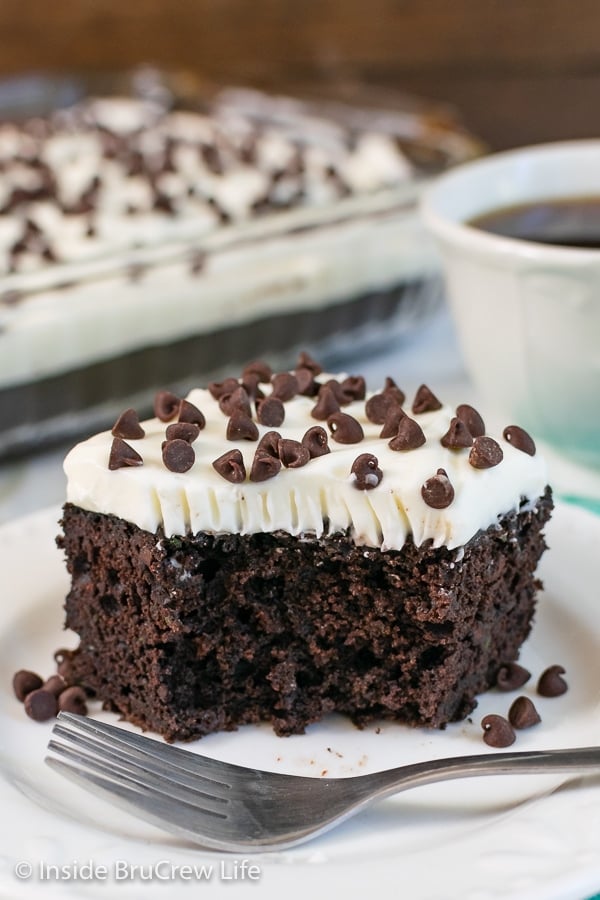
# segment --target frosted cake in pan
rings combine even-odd
[[[48,115],[0,124],[0,455],[108,425],[125,402],[149,412],[154,391],[166,383],[179,392],[252,355],[266,356],[275,365],[285,365],[299,344],[324,353],[328,338],[344,336],[349,342],[410,329],[437,305],[436,259],[416,217],[415,202],[427,172],[421,161],[434,153],[437,169],[473,155],[475,144],[461,132],[419,114],[369,112],[344,105],[316,106],[248,91],[225,91],[215,96],[207,109],[179,109],[155,95],[91,97]]]

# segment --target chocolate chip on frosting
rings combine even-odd
[[[243,411],[239,409],[235,409],[230,418],[227,427],[226,434],[227,440],[233,441],[238,440],[257,441],[259,437],[259,432],[257,426],[250,417]]]
[[[338,379],[330,379],[322,385],[322,390],[327,389],[331,390],[336,400],[340,406],[347,405],[352,402],[353,398],[352,394],[345,391]]]
[[[453,417],[447,431],[439,441],[445,447],[449,449],[457,450],[471,447],[473,443],[473,436],[464,422],[457,417]]]
[[[519,450],[531,456],[536,455],[536,447],[535,443],[529,434],[525,430],[520,427],[515,425],[511,425],[506,427],[503,432],[504,439],[514,447]]]
[[[399,426],[401,421],[406,415],[402,407],[394,404],[388,408],[383,426],[379,436],[381,438],[392,438],[397,435]]]
[[[109,456],[108,467],[111,470],[116,470],[120,468],[131,466],[139,466],[143,464],[143,459],[139,453],[121,438],[115,437],[113,440]]]
[[[298,392],[298,383],[295,376],[291,373],[287,372],[282,372],[273,376],[271,381],[272,385],[272,396],[279,399],[285,403],[292,399]]]
[[[236,390],[239,386],[238,380],[236,378],[230,377],[221,382],[210,382],[207,386],[208,391],[215,400],[219,400],[223,395],[230,394]]]
[[[454,489],[450,481],[446,472],[443,468],[439,468],[436,474],[428,479],[423,485],[421,489],[421,494],[425,503],[432,508],[437,509],[443,509],[448,507],[452,502],[454,498]]]
[[[426,438],[418,422],[405,415],[399,421],[395,436],[389,441],[388,446],[395,451],[408,451],[416,449],[426,443]]]
[[[263,482],[276,476],[281,469],[282,464],[280,459],[265,452],[257,452],[254,457],[250,474],[250,480],[254,482]]]
[[[378,459],[373,454],[367,453],[362,453],[354,461],[351,468],[351,474],[355,475],[354,486],[360,490],[369,490],[378,486],[382,480],[383,476],[382,470],[379,467]]]
[[[317,458],[331,452],[328,442],[328,435],[324,428],[320,426],[313,426],[307,430],[302,439],[301,443],[308,449],[311,459]]]
[[[260,424],[269,427],[280,427],[285,418],[285,408],[283,402],[279,397],[272,395],[263,399],[257,400],[256,405],[257,417]]]
[[[265,454],[270,455],[277,459],[279,458],[279,453],[278,446],[282,436],[276,431],[269,431],[263,435],[257,446],[256,451],[256,455]]]
[[[324,386],[320,388],[316,404],[311,411],[311,416],[318,420],[326,420],[332,415],[340,411],[340,405],[333,392],[331,387]]]
[[[508,717],[510,723],[514,728],[521,729],[525,729],[541,722],[541,719],[537,710],[531,699],[525,696],[519,696],[512,704],[509,710]]]
[[[181,403],[178,415],[178,422],[181,423],[192,424],[198,426],[199,430],[205,429],[206,421],[205,417],[203,414],[196,406],[189,401],[184,399]]]
[[[503,460],[503,452],[500,446],[493,438],[484,435],[475,438],[469,455],[469,462],[474,468],[481,469],[493,468]]]
[[[255,401],[264,398],[265,395],[259,386],[260,382],[260,378],[258,374],[253,372],[248,372],[242,375],[241,384],[251,400]]]
[[[400,407],[397,397],[392,391],[388,391],[372,395],[367,401],[365,405],[365,413],[368,420],[375,424],[384,425],[387,416],[390,409]]]
[[[164,422],[169,421],[175,417],[180,407],[181,399],[173,393],[166,390],[157,392],[154,401],[154,408],[155,416],[160,420]]]
[[[461,404],[456,409],[456,415],[467,427],[473,438],[479,437],[485,435],[485,424],[481,416],[477,410],[468,404]]]
[[[496,675],[496,687],[502,691],[510,691],[515,690],[523,686],[531,677],[531,673],[525,668],[514,662],[509,662],[500,666]]]
[[[113,436],[125,439],[140,439],[145,436],[145,432],[140,423],[139,417],[136,411],[132,408],[128,408],[119,416],[114,425],[111,432]]]
[[[187,441],[180,439],[174,439],[163,442],[162,447],[162,457],[165,467],[175,473],[182,474],[186,472],[193,466],[195,459],[195,452],[192,446]]]
[[[244,481],[246,477],[246,472],[242,454],[239,449],[233,449],[225,453],[212,462],[214,468],[223,478],[232,483],[240,483]]]
[[[250,418],[252,414],[250,400],[248,394],[244,388],[238,385],[231,393],[226,393],[221,395],[218,401],[220,410],[227,416],[231,416],[236,412],[240,412]]]
[[[198,425],[185,422],[179,422],[168,425],[166,431],[166,439],[169,440],[181,439],[191,444],[191,443],[197,439],[200,433],[200,429]]]
[[[348,398],[348,402],[364,400],[366,395],[366,383],[363,376],[348,376],[340,383],[340,387],[343,394]]]
[[[502,716],[494,714],[484,716],[481,723],[484,732],[483,739],[486,744],[495,748],[500,748],[512,745],[516,741],[516,736],[512,727],[508,720]]]
[[[310,460],[310,453],[307,447],[295,440],[289,439],[281,439],[278,443],[278,456],[285,468],[300,468],[307,464]]]
[[[242,373],[242,378],[245,378],[249,374],[253,374],[257,375],[260,383],[270,383],[272,376],[272,370],[270,365],[263,360],[255,360],[245,366]]]
[[[320,364],[313,359],[307,352],[301,352],[298,357],[296,365],[297,368],[301,368],[308,369],[312,372],[314,376],[321,374],[323,370]]]
[[[428,387],[427,385],[423,384],[418,388],[412,406],[412,412],[415,414],[421,414],[427,412],[436,411],[442,408],[442,404],[439,400]]]
[[[364,432],[359,422],[353,417],[347,414],[340,412],[336,412],[328,417],[327,423],[333,438],[336,442],[344,444],[353,444],[362,441],[364,437]]]
[[[318,383],[315,380],[314,374],[309,368],[297,368],[294,372],[298,386],[298,394],[305,396],[314,396],[318,393],[319,387]]]
[[[538,695],[550,698],[559,696],[565,693],[568,689],[567,683],[561,676],[565,674],[565,669],[559,665],[553,665],[544,670],[540,677],[537,686]]]
[[[399,405],[403,405],[406,398],[405,394],[398,386],[394,380],[390,376],[386,376],[384,384],[383,393],[392,395],[395,398]]]

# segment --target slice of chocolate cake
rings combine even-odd
[[[184,400],[164,392],[157,396],[155,419],[140,424],[131,410],[112,429],[76,446],[67,457],[68,493],[61,540],[73,582],[66,603],[66,624],[81,640],[70,661],[71,677],[132,722],[160,733],[168,740],[190,739],[250,722],[268,721],[280,735],[299,732],[331,711],[345,713],[359,724],[379,718],[438,728],[469,714],[477,694],[492,684],[500,665],[516,658],[531,628],[537,586],[534,570],[545,547],[542,529],[553,508],[544,465],[530,437],[513,425],[493,439],[472,407],[448,408],[424,385],[410,404],[391,378],[378,394],[367,393],[361,377],[326,376],[304,355],[295,372],[273,374],[262,363],[249,366],[240,377],[193,392]]]

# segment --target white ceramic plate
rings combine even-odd
[[[53,508],[0,528],[0,571],[2,575],[0,635],[0,897],[137,897],[160,894],[188,896],[205,888],[232,897],[252,895],[290,900],[314,896],[362,897],[366,894],[415,900],[513,898],[582,898],[600,888],[600,777],[568,784],[559,776],[490,777],[430,786],[387,800],[318,839],[286,852],[252,856],[260,877],[250,880],[241,860],[187,846],[77,788],[43,763],[52,723],[32,723],[12,694],[10,682],[15,669],[30,668],[48,676],[54,670],[53,651],[61,646],[76,646],[75,636],[62,632],[62,602],[68,583],[59,552],[54,545],[59,512]],[[518,735],[514,749],[600,745],[600,553],[600,520],[576,508],[560,505],[548,530],[550,548],[540,569],[547,588],[541,597],[535,626],[520,659],[535,676],[521,691],[534,698],[543,723]],[[359,731],[338,716],[310,728],[306,735],[277,739],[267,727],[246,727],[235,733],[211,736],[187,747],[214,757],[280,771],[333,776],[371,771],[421,759],[489,751],[481,737],[480,719],[488,712],[505,713],[515,695],[490,692],[482,698],[471,720],[440,731],[414,730],[389,723]],[[545,699],[535,696],[535,678],[548,664],[564,665],[570,688],[561,698]],[[96,713],[107,721],[117,721],[112,714]]]

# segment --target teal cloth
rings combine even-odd
[[[572,495],[561,495],[560,499],[568,503],[580,506],[596,514],[600,515],[600,500]],[[590,900],[600,900],[600,894],[593,898]]]

